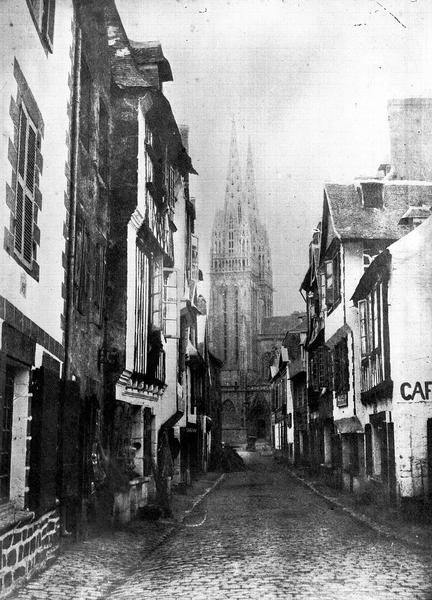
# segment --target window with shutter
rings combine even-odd
[[[52,52],[53,48],[54,27],[55,11],[55,0],[26,0],[30,10],[30,12],[41,40],[46,49]]]
[[[15,252],[26,265],[31,268],[34,255],[33,233],[34,219],[34,203],[36,156],[37,142],[37,129],[30,118],[24,104],[21,104],[20,119],[18,146],[18,161],[15,203],[15,227],[14,244]]]
[[[380,383],[384,380],[383,363],[382,357],[383,353],[382,333],[381,332],[383,316],[382,301],[382,294],[383,284],[379,283],[370,292],[366,298],[359,301],[361,347],[362,356],[361,377],[361,388],[362,392],[366,392]]]
[[[136,263],[135,267],[136,271],[135,302],[135,333],[134,356],[134,369],[136,373],[145,374],[147,366],[147,349],[149,316],[149,258],[142,248],[141,244],[138,243],[136,247]]]
[[[163,270],[160,259],[153,259],[151,266],[151,325],[153,330],[162,330],[162,304],[163,282]]]
[[[178,309],[177,286],[177,271],[173,269],[164,268],[164,283],[163,306],[163,317],[164,325],[163,329],[165,337],[178,337],[178,316],[179,312]]]
[[[334,292],[333,269],[333,262],[328,260],[325,264],[326,289],[326,300],[327,308],[331,308],[333,306],[334,298]]]

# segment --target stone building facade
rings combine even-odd
[[[71,58],[74,54],[74,13],[72,3],[67,0],[58,4],[36,0],[32,2],[2,2],[0,9],[2,47],[0,76],[2,92],[0,102],[2,136],[0,144],[1,182],[2,198],[0,202],[0,528],[1,567],[0,572],[0,594],[7,593],[13,584],[45,564],[55,553],[59,544],[60,524],[57,497],[58,400],[65,355],[64,343],[67,223],[67,208],[69,200],[70,152],[69,128],[73,79]]]
[[[418,232],[409,232],[430,217],[432,202],[428,166],[431,135],[429,125],[432,107],[432,100],[425,98],[410,98],[388,102],[392,165],[381,165],[375,177],[357,179],[351,185],[325,183],[322,218],[315,231],[309,249],[309,268],[302,285],[307,306],[308,332],[306,343],[308,358],[307,380],[308,390],[308,459],[313,468],[324,473],[331,483],[354,492],[366,492],[378,498],[393,501],[425,496],[428,492],[430,433],[430,412],[424,388],[428,381],[429,341],[425,333],[429,319],[429,282],[425,267],[428,263],[427,242],[429,230],[426,226]],[[416,389],[415,400],[408,390]]]
[[[221,376],[221,388],[223,408],[223,442],[236,445],[247,443],[248,438],[270,440],[271,435],[268,372],[263,372],[261,363],[263,358],[259,335],[263,330],[265,319],[273,315],[272,270],[270,248],[266,230],[259,218],[251,148],[249,144],[245,176],[242,180],[235,128],[233,123],[224,208],[216,213],[212,234],[210,279],[211,293],[209,316],[211,351],[223,361]]]

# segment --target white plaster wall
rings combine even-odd
[[[294,400],[293,393],[294,385],[292,381],[288,377],[287,368],[283,376],[286,378],[286,394],[287,414],[291,413],[291,420],[292,426],[287,428],[287,444],[291,443],[294,444]]]
[[[348,406],[340,408],[336,406],[336,398],[334,402],[334,411],[333,415],[335,420],[354,416],[354,406],[358,417],[364,420],[364,409],[360,401],[360,377],[359,373],[360,363],[360,344],[358,318],[357,312],[351,299],[359,280],[363,273],[363,253],[362,242],[344,240],[341,258],[341,302],[331,314],[326,317],[325,328],[325,338],[327,342],[339,332],[338,340],[341,334],[340,330],[344,327],[344,333],[347,337],[349,362],[350,386],[348,393]]]
[[[61,296],[61,285],[63,280],[62,253],[64,249],[63,224],[65,217],[64,194],[67,189],[65,165],[68,155],[66,136],[69,129],[67,106],[70,96],[68,81],[71,71],[70,51],[73,39],[72,20],[73,15],[71,0],[64,0],[56,3],[54,42],[54,54],[46,54],[31,18],[26,2],[3,0],[0,4],[0,35],[2,42],[0,57],[1,86],[0,107],[1,134],[0,139],[0,294],[8,299],[29,318],[35,322],[57,340],[61,341],[60,315],[63,311],[63,300]],[[11,183],[11,166],[8,160],[8,138],[13,139],[13,126],[9,111],[11,95],[16,100],[17,88],[13,73],[14,58],[16,58],[39,107],[45,124],[45,132],[41,148],[43,159],[43,172],[40,179],[40,188],[42,195],[42,209],[39,213],[38,224],[41,231],[41,242],[37,252],[37,261],[40,266],[40,282],[36,281],[26,274],[27,288],[26,297],[20,294],[20,278],[25,271],[4,251],[4,227],[10,228],[10,212],[5,202],[6,183]]]
[[[424,399],[418,394],[411,400],[404,400],[401,393],[401,385],[406,382],[412,386],[411,391],[417,381],[425,388],[424,383],[432,380],[431,341],[432,311],[432,220],[428,219],[425,223],[390,247],[392,260],[389,287],[389,316],[391,375],[394,383],[393,402],[393,419],[395,423],[395,440],[396,474],[401,496],[415,496],[427,491],[427,419],[432,417],[432,392],[428,399]]]

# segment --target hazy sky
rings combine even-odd
[[[276,315],[304,307],[298,290],[307,267],[308,245],[313,228],[320,219],[323,181],[344,181],[360,174],[374,174],[379,163],[386,161],[389,155],[386,103],[392,97],[432,94],[432,0],[200,0],[190,1],[164,0],[116,0],[127,34],[135,40],[159,40],[172,68],[174,80],[163,87],[178,122],[190,125],[190,153],[199,177],[192,177],[191,190],[197,201],[198,232],[200,236],[200,264],[208,283],[209,241],[214,211],[223,204],[232,115],[236,117],[240,151],[245,158],[248,134],[253,147],[260,214],[268,229],[272,249]]]

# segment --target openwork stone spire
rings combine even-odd
[[[235,122],[233,118],[229,160],[225,197],[225,210],[231,212],[236,212],[241,211],[241,193],[242,187],[240,165],[237,141]]]
[[[248,143],[245,184],[244,187],[245,200],[245,204],[250,210],[255,211],[256,209],[256,192],[253,159],[250,139],[249,137]]]

